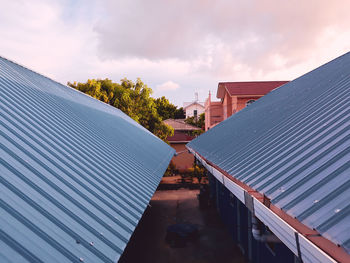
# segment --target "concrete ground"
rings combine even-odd
[[[197,196],[199,190],[180,189],[178,190],[169,190],[157,191],[150,202],[151,206],[145,212],[119,262],[123,263],[144,262],[161,263],[165,262],[170,263],[176,262],[187,263],[232,262],[245,262],[243,256],[238,247],[234,244],[225,227],[221,222],[215,208],[211,208],[203,210],[199,210]],[[197,225],[199,229],[199,239],[193,242],[188,242],[186,246],[182,248],[171,248],[165,241],[166,230],[168,226],[177,223],[191,223]]]

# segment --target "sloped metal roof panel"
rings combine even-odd
[[[320,234],[334,243],[341,246],[350,254],[350,67],[350,52],[328,63],[273,91],[189,143],[188,146],[205,158],[245,184],[269,197],[274,204],[309,227],[317,230]]]
[[[5,59],[0,57],[0,163],[0,260],[6,262],[117,262],[144,211],[173,155],[174,150],[119,110]]]

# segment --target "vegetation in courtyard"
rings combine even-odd
[[[177,169],[173,162],[170,162],[170,163],[164,175],[166,177],[168,177],[179,178],[175,180],[166,180],[164,181],[168,182],[172,181],[173,183],[185,185],[191,185],[195,184],[199,185],[203,184],[207,184],[207,177],[205,169],[200,165],[195,164],[190,168],[181,171]]]

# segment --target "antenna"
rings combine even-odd
[[[198,92],[195,92],[195,102],[198,102]]]

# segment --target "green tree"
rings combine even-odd
[[[169,119],[170,118],[174,119],[177,108],[177,107],[169,102],[170,101],[163,96],[160,98],[155,99],[156,108],[159,115],[162,119],[163,120]]]
[[[193,116],[194,117],[189,117],[185,119],[185,122],[194,126],[201,128],[203,131],[205,127],[205,113],[202,113],[202,115],[201,113],[197,119]]]
[[[163,120],[170,119],[168,118],[175,119],[185,119],[185,113],[182,107],[180,108],[176,108],[178,107],[168,101],[169,100],[163,96],[160,98],[155,99],[156,106],[158,113]]]
[[[122,79],[120,84],[115,83],[108,79],[101,80],[101,79],[94,80],[96,79],[89,80],[85,83],[79,83],[75,82],[73,83],[67,82],[68,85],[89,95],[122,110],[126,114],[160,138],[165,141],[168,136],[172,136],[174,132],[173,128],[167,125],[162,122],[163,118],[159,115],[156,102],[151,96],[152,90],[139,79],[137,79],[135,83],[127,78]],[[163,100],[166,105],[166,101],[170,104],[167,99],[164,98]]]
[[[184,107],[179,107],[181,108],[176,109],[174,116],[174,119],[184,119],[186,118],[184,109],[182,108]]]

